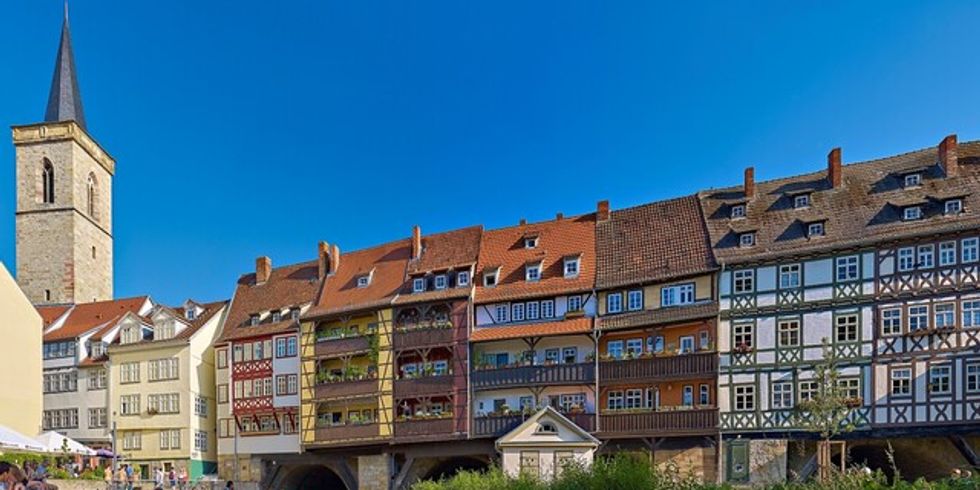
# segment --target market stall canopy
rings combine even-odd
[[[19,433],[5,426],[0,425],[0,448],[17,449],[29,451],[44,451],[45,447],[39,442],[32,438]]]
[[[72,439],[53,431],[49,431],[41,434],[37,437],[37,441],[44,446],[46,452],[59,453],[63,452],[67,445],[67,452],[71,454],[77,454],[91,456],[96,455],[96,451]]]

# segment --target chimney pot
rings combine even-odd
[[[939,145],[938,152],[939,160],[940,164],[943,168],[946,177],[953,177],[957,176],[959,171],[958,158],[958,143],[956,134],[952,134],[945,137]]]
[[[753,198],[755,189],[754,174],[754,167],[747,167],[744,171],[743,191],[746,198]]]
[[[329,269],[330,273],[335,273],[339,270],[340,260],[340,250],[338,245],[335,244],[330,246],[329,259]]]
[[[597,221],[604,221],[608,220],[610,216],[609,201],[607,200],[602,200],[597,203],[597,207],[596,216]]]
[[[420,226],[416,224],[413,228],[412,237],[412,248],[411,255],[414,260],[420,258],[422,250],[421,233]]]
[[[256,259],[255,273],[256,275],[256,284],[261,284],[267,282],[271,275],[272,265],[271,259],[267,256],[261,256]]]
[[[525,218],[521,218],[519,221],[519,225],[523,226],[527,224],[527,220]]]
[[[832,188],[839,188],[842,184],[842,170],[841,147],[833,148],[828,155],[828,165],[827,176]]]
[[[559,212],[556,215],[556,221],[560,221],[564,219],[563,213]]]
[[[318,244],[318,277],[322,279],[331,272],[330,265],[330,248],[327,242],[321,240]]]

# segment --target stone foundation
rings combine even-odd
[[[392,476],[391,471],[391,457],[387,454],[381,454],[377,455],[366,455],[357,457],[357,466],[358,486],[359,490],[388,490],[389,488]]]

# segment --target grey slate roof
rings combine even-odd
[[[44,120],[46,122],[75,121],[78,125],[87,130],[77,78],[69,28],[68,16],[66,11],[62,29],[49,98]]]

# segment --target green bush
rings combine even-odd
[[[644,490],[717,490],[732,489],[730,485],[702,484],[692,475],[681,475],[675,466],[660,470],[650,465],[647,458],[622,454],[606,459],[597,459],[589,469],[574,464],[563,468],[561,477],[547,483],[529,477],[509,478],[498,468],[494,467],[484,471],[463,471],[450,478],[438,481],[423,481],[414,485],[412,490]],[[969,490],[980,489],[980,477],[944,480],[933,482],[922,480],[911,482],[899,480],[891,484],[882,472],[868,473],[856,470],[843,474],[836,475],[826,483],[787,483],[770,485],[767,490]]]

